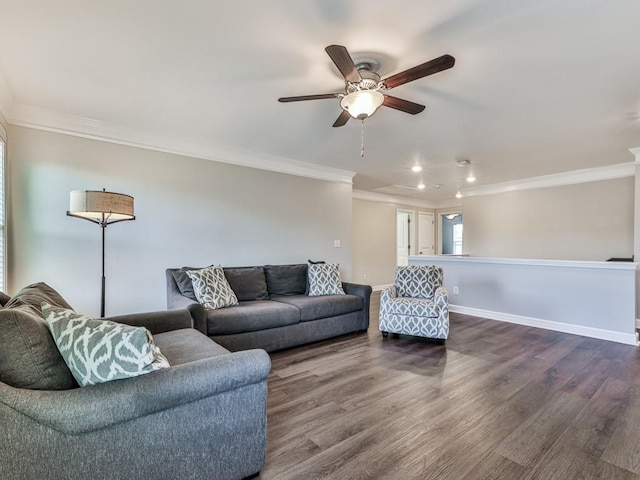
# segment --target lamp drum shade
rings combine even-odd
[[[101,221],[107,219],[112,221],[125,220],[130,220],[134,218],[134,198],[129,195],[111,192],[99,191],[76,190],[70,192],[70,205],[69,214],[79,217]]]

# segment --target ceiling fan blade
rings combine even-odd
[[[453,67],[455,63],[455,58],[450,55],[444,55],[437,58],[399,73],[387,78],[382,81],[387,88],[390,89],[398,86],[424,77]]]
[[[340,72],[347,81],[353,83],[359,83],[362,79],[353,61],[346,48],[340,45],[330,45],[324,49],[332,60]]]
[[[284,97],[279,98],[278,101],[283,103],[290,102],[323,99],[338,98],[339,94],[335,93],[327,94],[306,95],[302,96]]]
[[[333,127],[339,127],[343,126],[347,123],[351,116],[350,115],[346,110],[343,110],[339,116],[336,120],[333,125]]]
[[[424,105],[419,104],[392,96],[387,95],[386,94],[382,105],[414,115],[419,113],[426,109]]]

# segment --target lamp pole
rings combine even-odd
[[[132,196],[111,192],[106,192],[104,188],[102,191],[72,191],[70,197],[70,209],[67,213],[67,215],[87,220],[92,222],[98,224],[101,229],[101,293],[100,316],[105,317],[105,294],[106,288],[105,265],[105,228],[110,224],[125,221],[135,220],[133,202],[134,200]]]

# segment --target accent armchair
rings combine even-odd
[[[441,268],[433,266],[397,266],[395,284],[381,291],[380,305],[379,328],[383,336],[387,338],[388,332],[437,339],[442,345],[448,337],[449,329],[449,319],[448,296],[446,289],[442,286],[443,282],[443,273]]]

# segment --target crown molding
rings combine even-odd
[[[524,179],[490,185],[474,187],[469,187],[461,190],[464,197],[501,194],[502,193],[531,189],[561,186],[599,181],[635,176],[636,165],[638,161],[592,168],[528,178]]]
[[[184,156],[203,159],[292,175],[340,183],[352,184],[355,172],[322,166],[266,154],[259,154],[238,148],[216,145],[199,145],[180,141],[161,136],[156,136],[134,131],[94,119],[54,111],[24,104],[13,104],[8,119],[8,124],[68,135]]]
[[[428,208],[433,209],[437,208],[436,202],[433,202],[405,197],[401,197],[360,190],[353,190],[352,194],[352,198],[357,199],[385,203],[391,203],[417,207]]]

